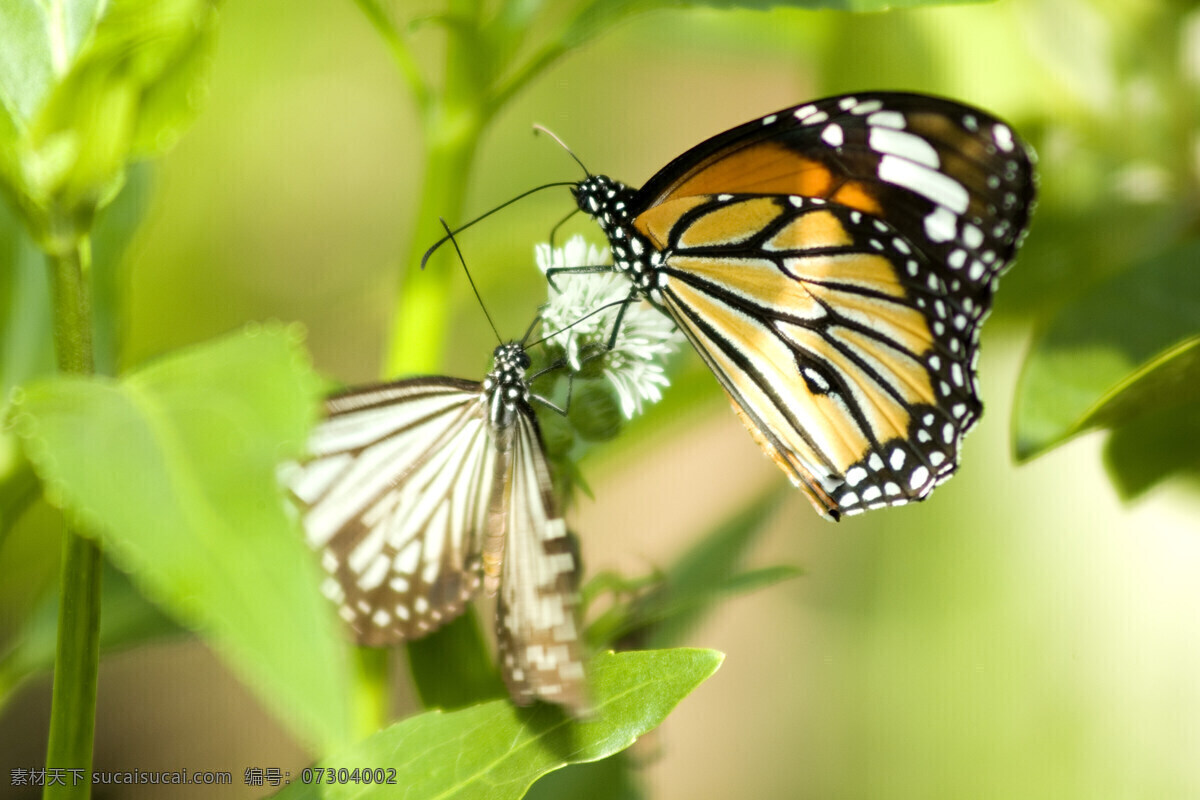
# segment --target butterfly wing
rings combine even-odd
[[[713,370],[759,444],[812,499],[820,511],[834,515],[922,498],[955,467],[959,440],[981,411],[972,370],[976,325],[951,299],[928,259],[882,222],[841,206],[797,198],[738,196],[708,202],[669,231],[669,255],[661,269],[660,288],[663,304]],[[687,245],[693,227],[718,224],[723,217],[754,218],[755,242],[726,249]]]
[[[996,251],[998,262],[1007,262],[1027,224],[1035,195],[1030,151],[1007,124],[984,111],[942,98],[902,92],[870,92],[827,98],[780,111],[732,129],[694,147],[671,162],[644,185],[633,204],[635,216],[668,201],[700,195],[739,194],[792,195],[822,199],[885,218],[906,232],[927,229],[931,257],[948,256],[955,248]],[[967,224],[981,225],[986,221],[993,223],[979,231],[984,241],[976,242],[976,233],[960,228]]]
[[[562,705],[578,716],[586,710],[587,701],[577,591],[578,565],[565,524],[557,510],[540,434],[531,410],[523,406],[515,421],[510,463],[509,493],[506,513],[507,543],[497,604],[496,632],[503,674],[511,696],[520,704],[538,698]]]
[[[319,425],[310,440],[311,457],[291,483],[291,490],[304,505],[304,524],[310,545],[321,551],[321,563],[329,574],[322,591],[339,605],[339,614],[353,628],[359,643],[377,646],[421,637],[460,614],[480,583],[480,552],[497,465],[496,450],[489,435],[481,384],[449,378],[419,378],[351,391],[328,400],[328,419]]]
[[[939,98],[899,93],[871,93],[831,98],[778,112],[721,134],[677,158],[630,199],[633,227],[651,249],[660,301],[713,369],[754,438],[827,517],[922,499],[957,467],[959,442],[981,412],[974,373],[979,325],[988,310],[998,275],[1012,259],[1025,230],[1034,196],[1031,154],[1007,125],[984,112]],[[633,235],[612,245],[618,260],[640,255]]]

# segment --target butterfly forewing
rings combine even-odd
[[[362,644],[381,645],[423,636],[461,613],[480,582],[479,546],[486,524],[483,496],[495,467],[486,424],[486,410],[479,383],[436,378],[422,378],[349,392],[328,400],[328,419],[317,428],[309,443],[312,457],[291,489],[305,505],[304,523],[310,545],[321,551],[321,562],[330,576],[324,588]]]
[[[483,384],[448,378],[420,378],[343,393],[327,401],[328,417],[310,437],[311,458],[294,475],[289,487],[303,505],[306,534],[329,575],[323,588],[362,644],[383,645],[422,637],[461,613],[484,579],[490,592],[499,587],[497,630],[505,679],[515,700],[524,703],[538,697],[580,711],[585,697],[581,644],[578,639],[577,561],[566,546],[565,525],[557,510],[524,375],[530,361],[519,344],[498,347],[495,368]]]
[[[978,329],[991,303],[997,275],[1011,262],[1027,225],[1034,192],[1031,154],[1008,126],[984,112],[942,99],[902,93],[866,93],[830,98],[777,112],[719,135],[677,158],[635,193],[604,178],[591,178],[576,189],[579,205],[597,219],[609,237],[617,269],[674,318],[716,374],[755,440],[828,517],[923,498],[957,467],[960,440],[982,411],[974,385]]]

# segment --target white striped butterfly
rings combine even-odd
[[[754,439],[827,518],[923,499],[958,468],[960,440],[982,413],[976,382],[977,342],[999,275],[1011,262],[1024,236],[1035,195],[1032,153],[1009,126],[985,112],[951,101],[917,94],[875,92],[829,98],[776,112],[711,138],[675,159],[638,190],[603,176],[590,176],[572,189],[579,207],[598,222],[610,241],[615,269],[633,281],[630,299],[643,295],[672,317],[711,368]]]
[[[322,587],[361,644],[379,646],[420,638],[460,615],[481,584],[489,594],[497,594],[495,627],[503,676],[513,700],[524,705],[536,698],[556,703],[579,715],[587,708],[577,587],[578,567],[553,491],[539,427],[531,405],[530,379],[525,376],[531,360],[522,341],[497,346],[492,369],[482,383],[446,377],[420,377],[347,391],[327,399],[327,419],[318,425],[309,442],[310,457],[289,485],[303,505],[303,522],[310,545],[319,551],[328,577]]]

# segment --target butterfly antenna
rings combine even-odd
[[[586,177],[592,177],[592,174],[581,161],[565,143],[562,139],[543,125],[535,123],[533,127],[535,134],[539,132],[544,133],[550,137],[562,147],[566,152],[580,167],[584,172]]]
[[[424,269],[428,261],[435,251],[454,236],[464,231],[477,223],[512,204],[528,196],[544,189],[567,186],[569,187],[578,185],[574,182],[551,182],[526,191],[495,207],[452,231],[447,227],[447,234],[432,245],[424,254],[420,263],[420,269]]]
[[[480,306],[492,329],[499,343],[503,342],[471,275],[455,238],[444,218],[439,218],[439,220],[447,232],[446,238],[451,242],[458,256],[468,280]]]

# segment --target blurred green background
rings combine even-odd
[[[859,15],[836,12],[668,11],[636,17],[561,60],[499,114],[484,140],[467,201],[469,217],[539,183],[579,178],[577,167],[548,139],[530,134],[534,121],[554,129],[590,168],[637,185],[681,151],[737,123],[810,98],[860,89],[906,89],[949,95],[1005,116],[1039,148],[1043,200],[1019,263],[1004,280],[982,344],[981,386],[988,412],[966,445],[960,474],[925,503],[827,524],[796,494],[779,510],[752,561],[801,565],[804,576],[724,605],[687,643],[725,651],[725,666],[633,751],[653,798],[1200,798],[1200,497],[1186,480],[1168,481],[1131,506],[1122,505],[1103,471],[1098,436],[1084,437],[1017,468],[1011,455],[1010,418],[1023,353],[1052,310],[1196,221],[1198,132],[1177,120],[1195,120],[1200,66],[1200,14],[1185,5],[1133,0],[1016,0],[994,4]],[[407,251],[423,166],[417,117],[381,42],[352,3],[259,2],[225,4],[209,97],[195,127],[152,172],[147,219],[129,255],[129,322],[122,354],[125,366],[264,318],[303,321],[317,366],[341,382],[377,379],[401,260]],[[572,512],[590,574],[608,568],[639,575],[670,561],[695,535],[783,478],[760,453],[690,353],[678,365],[676,392],[626,435],[596,450],[582,465],[596,499],[581,498]],[[234,772],[234,797],[263,794],[239,784],[246,766],[300,769],[309,759],[199,644],[178,640],[105,658],[101,668],[95,769],[214,769]],[[538,195],[462,236],[461,248],[503,336],[519,336],[545,295],[531,248],[572,205],[565,189]],[[7,764],[36,767],[43,751],[49,680],[40,678],[0,711],[0,749]],[[458,277],[446,374],[478,377],[495,341],[464,280]],[[35,508],[0,551],[0,575],[25,559],[49,559]],[[173,794],[146,788],[95,793],[108,798],[218,796],[192,786]],[[442,32],[429,23],[415,38],[421,63],[436,63]],[[569,228],[599,238],[585,222]]]

